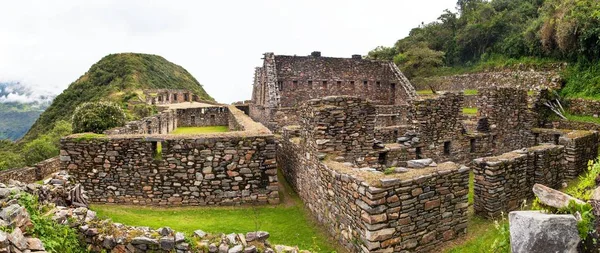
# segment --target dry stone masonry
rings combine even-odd
[[[314,52],[309,56],[293,56],[277,55],[265,52],[263,66],[256,69],[253,88],[252,99],[250,106],[250,117],[264,124],[272,130],[277,131],[283,126],[277,120],[273,120],[279,110],[296,107],[311,99],[335,95],[339,96],[350,95],[372,100],[374,104],[388,105],[405,104],[411,99],[416,97],[416,92],[410,83],[392,62],[369,60],[356,55],[351,58],[344,58],[322,57],[320,52]]]
[[[47,177],[53,173],[59,171],[60,167],[60,162],[59,157],[54,157],[38,163],[31,167],[18,168],[0,171],[0,182],[8,182],[11,180],[19,181],[28,183],[32,183],[43,179]]]
[[[492,217],[496,217],[503,213],[518,209],[522,205],[522,201],[533,197],[532,186],[537,183],[546,185],[558,189],[563,182],[566,170],[566,161],[564,157],[564,146],[549,144],[527,148],[506,153],[498,156],[474,159],[473,172],[475,176],[475,185],[474,204],[475,212],[484,216]]]
[[[197,126],[209,115],[220,115],[212,119],[208,117],[209,124],[215,123],[229,125],[232,132],[198,135],[142,134],[91,136],[84,134],[69,136],[61,140],[61,155],[62,167],[68,170],[81,185],[89,191],[90,201],[97,203],[113,203],[155,205],[236,205],[244,203],[279,203],[278,191],[276,153],[276,141],[270,131],[252,120],[233,106],[227,107],[216,107],[177,109],[177,124]],[[190,116],[198,116],[198,123],[190,123]]]
[[[43,209],[46,217],[50,217],[52,221],[75,229],[79,235],[79,241],[85,245],[86,252],[125,252],[129,253],[138,252],[175,252],[180,253],[203,252],[254,253],[261,252],[295,252],[310,253],[306,251],[301,251],[296,247],[281,245],[272,245],[269,241],[270,233],[263,231],[254,231],[245,233],[209,234],[199,229],[190,235],[175,231],[167,226],[156,229],[129,226],[107,220],[100,219],[93,210],[89,209],[86,204],[72,202],[69,194],[80,186],[71,184],[67,173],[62,171],[53,175],[42,184],[26,184],[12,180],[7,184],[0,184],[0,221],[7,230],[0,231],[0,252],[41,252],[52,251],[52,248],[31,234],[33,223],[27,208],[21,205],[19,200],[23,195],[28,194],[38,197],[39,209]],[[85,190],[82,197],[85,198]]]
[[[508,71],[495,71],[447,76],[427,78],[415,84],[418,90],[430,89],[432,87],[437,90],[454,91],[469,89],[478,89],[486,87],[509,87],[527,90],[537,90],[546,88],[561,89],[562,80],[557,70],[561,66],[555,66],[554,68],[546,70],[532,71],[528,70]]]
[[[360,114],[358,108],[373,113],[373,108],[362,99],[347,97],[327,97],[322,99],[309,101],[301,110],[301,127],[285,127],[277,156],[285,176],[304,201],[307,207],[340,243],[352,252],[424,252],[433,250],[441,243],[452,239],[466,232],[466,216],[469,168],[460,166],[450,162],[437,165],[430,162],[418,169],[400,168],[394,173],[386,175],[375,168],[354,166],[359,163],[360,159],[345,159],[349,154],[339,152],[346,150],[345,142],[354,143],[357,151],[369,153],[373,150],[372,142],[361,142],[361,135],[352,135],[360,129],[372,129],[374,120],[373,116],[353,117]]]

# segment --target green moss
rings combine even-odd
[[[224,132],[228,132],[229,130],[228,126],[208,126],[204,127],[179,127],[170,133],[173,134],[196,134],[213,133]]]
[[[395,172],[395,168],[393,167],[389,167],[391,168],[387,168],[384,170],[384,174],[389,175],[389,174],[393,174]]]

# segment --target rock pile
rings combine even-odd
[[[73,194],[76,190],[81,194],[78,199],[85,199],[85,192],[81,190],[79,185],[70,185],[68,173],[60,172],[53,175],[51,179],[45,180],[44,185],[36,184],[24,184],[20,182],[11,180],[8,184],[0,184],[0,226],[13,231],[9,232],[0,231],[0,252],[45,252],[45,246],[39,238],[35,238],[27,232],[34,225],[26,208],[20,205],[18,199],[23,193],[28,193],[38,197],[39,204],[50,210],[44,214],[50,217],[56,222],[77,229],[80,240],[88,245],[88,250],[95,252],[174,252],[182,253],[197,252],[223,253],[284,252],[309,252],[300,250],[296,247],[280,245],[271,245],[268,240],[269,232],[260,231],[243,234],[209,234],[201,230],[196,230],[192,236],[187,236],[183,233],[175,231],[168,227],[163,227],[155,230],[147,227],[140,227],[128,226],[108,220],[99,219],[94,211],[89,209],[81,203],[74,201]]]

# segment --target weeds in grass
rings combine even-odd
[[[390,168],[386,168],[384,171],[384,174],[387,175],[389,175],[395,173],[395,167],[388,167]]]
[[[503,252],[510,253],[511,249],[510,248],[510,232],[509,223],[506,217],[506,214],[502,213],[500,221],[494,219],[494,227],[496,231],[497,235],[496,239],[494,241],[491,246],[492,252],[498,253]]]

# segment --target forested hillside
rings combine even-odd
[[[567,96],[575,96],[600,98],[600,66],[598,62],[600,58],[600,0],[458,0],[456,13],[447,9],[435,22],[425,23],[411,30],[409,36],[401,39],[391,46],[381,46],[369,52],[368,58],[394,60],[410,79],[462,71],[479,71],[487,68],[506,67],[513,65],[540,67],[553,62],[568,62],[569,66],[562,75],[567,83],[562,92]]]

